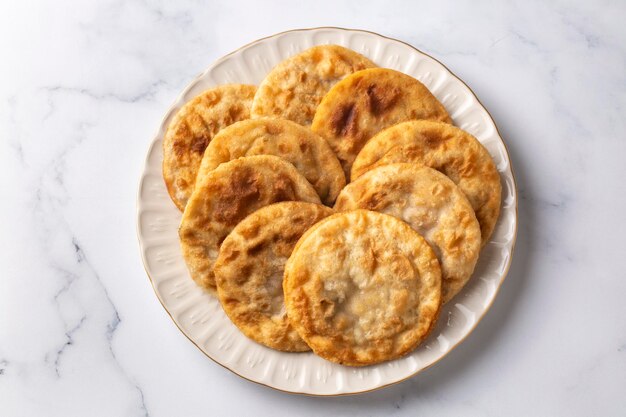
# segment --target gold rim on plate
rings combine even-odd
[[[140,237],[139,220],[137,224],[137,236],[141,253],[142,263],[154,292],[167,314],[175,325],[183,335],[207,357],[217,364],[245,380],[280,392],[315,397],[336,397],[362,394],[375,391],[401,383],[430,368],[441,361],[471,334],[490,309],[498,293],[508,274],[511,265],[516,243],[518,228],[518,209],[517,184],[509,152],[493,117],[474,92],[464,81],[455,74],[444,64],[437,59],[406,42],[371,31],[367,30],[327,26],[296,29],[284,31],[252,41],[223,56],[215,61],[210,67],[214,67],[232,55],[245,48],[269,39],[293,32],[306,32],[324,29],[330,29],[345,32],[357,32],[370,34],[388,40],[400,43],[427,57],[431,58],[449,72],[451,76],[462,83],[470,92],[480,105],[487,113],[496,130],[497,134],[503,144],[511,173],[513,190],[515,191],[515,223],[510,254],[503,274],[491,300],[470,329],[458,342],[453,345],[435,361],[406,377],[396,381],[366,390],[346,393],[332,394],[317,394],[285,390],[245,377],[234,370],[214,359],[186,334],[169,312],[154,285],[154,281],[147,269],[144,255],[143,244]],[[181,95],[185,94],[207,71],[207,69],[193,79],[183,91]],[[139,216],[139,203],[142,183],[144,178],[142,175],[136,204],[137,208],[137,215]],[[161,121],[161,127],[173,109],[173,105]],[[144,173],[148,162],[147,157],[143,167]]]

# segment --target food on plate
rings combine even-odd
[[[284,304],[283,285],[284,266],[298,240],[304,232],[317,222],[334,213],[333,209],[317,204],[291,201],[273,204],[257,210],[240,222],[226,238],[222,244],[214,267],[218,296],[224,311],[233,322],[245,335],[259,343],[278,350],[298,352],[311,350],[308,346],[298,335],[289,322]]]
[[[300,53],[284,60],[274,67],[262,82],[254,98],[251,111],[252,117],[262,117],[267,116],[288,119],[305,126],[310,126],[319,102],[333,85],[348,75],[363,69],[375,67],[375,64],[361,54],[338,45],[317,45]]]
[[[351,166],[358,153],[368,140],[380,131],[395,124],[409,120],[426,119],[450,123],[451,119],[444,107],[426,87],[415,78],[394,70],[382,68],[374,68],[356,72],[334,85],[318,106],[311,128],[327,140],[337,155],[349,180]]]
[[[213,293],[215,289],[215,281],[213,267],[223,241],[236,225],[249,214],[264,206],[281,201],[303,201],[320,204],[320,200],[313,187],[296,169],[293,165],[276,156],[263,155],[240,158],[223,164],[198,179],[193,193],[189,200],[182,217],[179,233],[182,252],[191,276],[198,285]]]
[[[177,207],[183,211],[188,200],[193,190],[199,166],[205,150],[213,137],[223,128],[235,122],[249,118],[251,104],[257,87],[250,85],[231,84],[212,88],[200,94],[184,105],[173,117],[163,138],[163,175],[169,195]]]
[[[366,210],[356,210],[331,216],[316,224],[301,237],[286,265],[284,281],[285,302],[291,323],[316,354],[328,360],[345,365],[358,366],[369,365],[400,357],[410,352],[426,338],[435,325],[441,304],[441,271],[434,252],[425,240],[405,223],[391,216]]]
[[[399,162],[408,162],[430,167],[441,172],[450,178],[466,196],[471,204],[481,228],[482,245],[489,241],[499,215],[501,199],[501,190],[500,177],[494,162],[487,150],[474,136],[450,124],[421,120],[401,123],[382,131],[369,140],[357,156],[352,166],[351,177],[353,181],[367,171],[378,166]]]
[[[183,213],[178,232],[182,253],[192,279],[205,291],[217,296],[226,315],[249,338],[266,347],[286,352],[313,352],[327,360],[349,366],[364,366],[400,358],[422,344],[436,325],[443,304],[453,299],[472,277],[482,246],[489,241],[498,219],[502,194],[499,173],[487,149],[472,135],[452,125],[448,112],[428,88],[415,78],[392,69],[380,68],[363,55],[338,45],[318,45],[286,59],[274,67],[259,86],[231,84],[215,87],[187,102],[173,117],[163,138],[163,176],[172,201]]]
[[[336,211],[345,211],[359,209],[367,209],[391,215],[404,221],[425,238],[432,247],[441,264],[443,284],[443,299],[444,303],[452,299],[469,280],[476,264],[481,246],[480,227],[470,203],[460,189],[445,175],[430,168],[407,163],[396,163],[378,167],[367,172],[344,188],[337,199],[335,206]]]
[[[303,176],[313,185],[324,204],[332,205],[341,189],[345,186],[345,177],[340,164],[333,151],[325,140],[304,127],[288,120],[267,118],[245,120],[234,124],[222,130],[213,138],[206,151],[199,170],[200,175],[204,175],[221,164],[230,160],[245,156],[260,155],[273,155],[281,157],[294,165]]]

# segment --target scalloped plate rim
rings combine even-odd
[[[404,381],[439,362],[471,333],[490,308],[508,272],[512,261],[517,233],[518,216],[516,183],[508,151],[492,117],[468,85],[466,84],[443,64],[436,59],[405,42],[369,31],[334,27],[317,27],[319,28],[297,29],[282,32],[253,41],[218,59],[189,83],[166,112],[160,126],[149,145],[140,180],[137,198],[137,233],[142,261],[145,269],[157,298],[180,331],[209,358],[218,364],[245,379],[283,392],[316,396],[336,396],[358,394],[375,390]],[[198,84],[208,77],[212,70],[253,46],[266,42],[275,41],[288,34],[310,35],[322,31],[330,31],[335,33],[364,35],[389,44],[397,44],[410,48],[411,52],[438,66],[451,79],[453,84],[460,85],[468,96],[476,102],[469,107],[484,110],[488,117],[488,121],[495,131],[496,137],[507,166],[502,174],[503,190],[508,184],[506,180],[510,180],[511,196],[513,203],[514,217],[512,221],[512,236],[504,243],[509,249],[497,285],[470,327],[465,330],[461,338],[445,348],[442,354],[438,355],[435,359],[407,375],[397,378],[392,377],[385,380],[381,376],[378,381],[365,389],[355,390],[338,390],[338,392],[320,391],[315,392],[309,384],[308,389],[295,389],[283,387],[244,375],[210,355],[188,331],[173,317],[167,302],[158,288],[150,270],[145,237],[142,233],[142,224],[141,217],[145,203],[141,195],[149,175],[150,159],[156,146],[161,139],[168,120],[184,101],[185,96]],[[450,318],[453,314],[452,310],[453,306],[446,306]],[[385,364],[379,364],[368,368],[378,369]],[[344,367],[343,373],[347,373],[354,368]],[[498,226],[502,219],[502,214],[498,222]],[[470,281],[476,281],[476,276]],[[406,356],[412,356],[415,352]]]

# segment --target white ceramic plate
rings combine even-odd
[[[188,86],[169,110],[150,146],[140,183],[138,199],[138,235],[144,264],[158,298],[181,331],[210,358],[242,377],[279,390],[317,395],[337,395],[365,392],[404,380],[441,359],[470,333],[489,308],[509,268],[516,234],[517,214],[517,194],[507,151],[490,115],[467,86],[439,62],[405,43],[369,32],[336,28],[318,28],[285,32],[253,42],[218,60]],[[493,157],[501,176],[503,189],[501,215],[490,242],[483,249],[472,279],[459,295],[444,307],[438,326],[426,343],[406,357],[391,362],[363,368],[350,368],[328,362],[310,353],[282,353],[259,345],[244,336],[227,318],[216,299],[202,291],[190,278],[180,252],[177,231],[181,215],[169,198],[162,177],[162,138],[172,115],[186,102],[209,87],[226,83],[249,83],[258,85],[273,66],[284,59],[314,45],[331,43],[342,45],[364,54],[380,66],[391,68],[407,73],[423,82],[445,106],[456,125],[475,135],[486,147]]]

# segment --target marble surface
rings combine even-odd
[[[519,415],[618,416],[626,410],[626,243],[625,129],[626,87],[626,4],[618,1],[584,2],[434,2],[418,5],[413,1],[361,2],[316,1],[311,3],[232,1],[218,3],[103,0],[75,2],[3,2],[0,6],[0,138],[0,219],[0,416],[127,416],[430,415]],[[408,381],[383,390],[359,396],[325,399],[287,395],[243,380],[206,358],[178,331],[157,300],[141,265],[135,231],[135,203],[138,181],[147,146],[167,108],[185,85],[216,58],[254,39],[288,29],[323,25],[368,29],[407,41],[439,59],[470,85],[494,117],[509,148],[520,191],[518,243],[510,272],[490,312],[466,341],[441,362]]]

